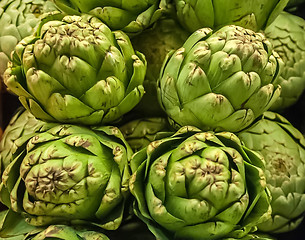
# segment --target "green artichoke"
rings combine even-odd
[[[127,35],[120,31],[113,32],[103,23],[98,19],[89,15],[63,17],[62,14],[53,14],[43,19],[35,34],[24,39],[17,45],[13,55],[13,62],[4,75],[4,81],[8,88],[18,96],[23,106],[31,112],[36,118],[48,121],[55,121],[67,123],[74,123],[92,125],[113,122],[132,109],[140,100],[144,93],[143,85],[146,69],[146,61],[144,55],[134,50]]]
[[[177,13],[177,18],[184,27],[191,32],[193,32],[201,28],[209,27],[210,28],[215,29],[231,24],[240,26],[257,31],[263,29],[271,23],[286,6],[289,0],[242,0],[244,1],[236,0],[217,0],[213,1],[209,0],[174,0]]]
[[[87,13],[93,15],[97,17],[105,23],[113,30],[121,30],[131,35],[138,34],[157,20],[167,11],[169,5],[167,0],[149,0],[145,1],[133,0],[116,0],[112,1],[106,0],[80,0],[76,1],[72,0],[52,0],[61,10],[69,14],[74,15],[82,13]]]
[[[52,2],[45,0],[1,0],[0,3],[0,80],[4,72],[7,67],[8,62],[11,60],[11,53],[14,49],[18,42],[22,39],[32,34],[36,26],[38,25],[40,16],[45,13],[57,10],[56,6]]]
[[[46,123],[42,121],[38,120],[28,111],[21,107],[17,111],[9,123],[4,132],[0,142],[0,177],[4,170],[13,160],[16,157],[20,154],[24,154],[26,145],[29,140],[36,134],[40,132],[43,132],[57,125],[56,123]]]
[[[257,153],[242,146],[240,141],[234,133],[226,132],[215,133],[211,132],[202,132],[197,128],[186,126],[179,130],[172,136],[155,141],[135,154],[131,160],[131,168],[133,173],[130,182],[130,190],[136,200],[134,204],[135,214],[145,222],[158,239],[167,240],[179,239],[206,240],[229,238],[241,238],[256,230],[256,225],[269,218],[271,212],[269,195],[266,189],[266,181],[263,170],[264,166],[263,159]]]
[[[280,233],[290,231],[294,229],[300,224],[304,217],[305,209],[305,141],[304,137],[293,125],[280,115],[272,112],[265,112],[263,116],[256,121],[253,125],[237,134],[247,147],[259,152],[264,156],[266,164],[265,173],[268,188],[272,196],[271,207],[272,205],[272,218],[259,226],[260,230],[266,232]]]
[[[26,218],[29,224],[37,226],[43,226],[51,224],[89,224],[96,225],[102,228],[112,230],[118,228],[122,220],[126,200],[129,194],[128,184],[130,173],[128,162],[133,153],[119,129],[115,127],[105,126],[88,128],[79,125],[58,125],[44,132],[37,134],[30,139],[26,147],[26,156],[19,155],[10,163],[3,173],[0,188],[0,200],[13,211],[22,213]]]
[[[157,138],[164,135],[161,133],[167,134],[167,132],[172,131],[166,118],[139,118],[141,119],[136,119],[126,123],[119,127],[124,136],[124,137],[131,147],[135,153],[136,152],[144,148]]]
[[[277,111],[287,108],[295,104],[305,89],[305,71],[304,73],[305,65],[305,20],[302,18],[287,12],[282,12],[271,25],[266,28],[265,33],[266,36],[273,46],[275,51],[280,55],[284,63],[281,74],[276,83],[281,85],[282,89],[280,96],[275,103],[271,106],[270,110]]]
[[[21,215],[10,210],[7,210],[0,213],[0,239],[15,240],[42,240],[46,239],[79,240],[110,240],[104,233],[95,229],[88,229],[81,226],[55,225],[51,225],[46,227],[46,228],[29,225]]]
[[[145,94],[138,105],[135,107],[134,112],[135,111],[143,116],[148,117],[164,116],[165,115],[158,101],[157,94],[157,81],[159,77],[162,64],[166,57],[167,53],[173,50],[180,48],[190,35],[187,31],[183,30],[181,26],[173,18],[163,18],[156,22],[156,23],[153,27],[146,30],[140,34],[132,38],[131,41],[135,49],[141,52],[145,55],[147,62],[147,70],[144,83]]]
[[[170,52],[162,67],[158,87],[158,93],[162,106],[173,123],[177,128],[188,125],[195,126],[203,130],[224,131],[236,132],[246,127],[271,106],[279,96],[281,87],[275,83],[279,76],[282,65],[282,61],[276,52],[272,50],[272,44],[261,34],[238,26],[228,25],[216,31],[206,28],[198,30],[192,34],[180,49]]]

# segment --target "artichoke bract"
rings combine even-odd
[[[128,162],[133,152],[117,127],[103,126],[91,128],[67,124],[56,126],[31,138],[28,142],[25,156],[18,155],[8,166],[3,173],[0,188],[0,200],[13,211],[22,213],[29,224],[36,226],[43,226],[51,224],[89,224],[98,226],[105,229],[114,230],[120,226],[123,216],[126,200],[129,194],[128,184],[130,173]]]
[[[131,39],[134,49],[135,49],[141,52],[145,55],[147,62],[147,70],[144,83],[145,94],[138,105],[134,109],[134,111],[146,117],[164,116],[165,115],[158,101],[157,94],[157,82],[163,62],[166,56],[170,51],[175,50],[181,47],[189,36],[190,34],[181,27],[179,23],[171,18],[163,18],[156,22],[156,23],[153,27],[146,30]]]
[[[130,184],[130,191],[135,197],[134,210],[136,215],[145,222],[158,239],[193,239],[208,240],[230,238],[239,239],[256,230],[256,225],[269,218],[271,213],[269,193],[266,189],[266,181],[263,170],[264,166],[263,160],[259,154],[244,147],[235,134],[228,132],[215,133],[211,132],[203,132],[196,128],[189,126],[185,126],[169,137],[154,141],[145,148],[134,154],[130,162],[132,173]]]
[[[172,131],[172,130],[166,118],[161,118],[155,117],[157,118],[145,118],[135,119],[128,122],[119,127],[124,137],[131,147],[135,153],[136,152],[144,148],[157,138],[162,136],[167,133]]]
[[[163,12],[167,12],[168,4],[168,0],[150,0],[146,1],[132,0],[117,0],[113,1],[105,0],[80,0],[76,1],[70,0],[52,0],[61,10],[69,14],[74,15],[82,13],[87,13],[96,16],[109,26],[113,30],[121,30],[131,35],[137,34],[139,33],[159,19],[163,14]]]
[[[286,119],[280,115],[273,112],[268,111],[259,119],[248,128],[237,134],[247,147],[261,153],[264,157],[266,164],[265,171],[267,186],[270,191],[272,198],[271,204],[272,208],[272,218],[259,226],[259,230],[272,233],[288,232],[296,228],[303,221],[305,210],[305,140],[303,135]]]
[[[271,23],[286,6],[289,0],[242,0],[244,1],[236,0],[216,0],[212,1],[208,0],[174,0],[177,13],[177,18],[184,27],[191,32],[193,32],[201,28],[209,27],[210,28],[216,29],[224,26],[233,24],[257,31],[263,29]]]
[[[224,131],[236,132],[246,127],[272,105],[280,95],[281,87],[275,83],[279,75],[283,63],[278,54],[272,50],[272,44],[260,33],[256,33],[251,30],[232,25],[228,25],[216,31],[207,28],[203,28],[196,31],[188,38],[182,47],[175,51],[170,52],[163,64],[158,82],[158,95],[162,106],[176,128],[189,125],[195,126],[203,130]]]
[[[274,49],[281,57],[284,63],[280,76],[276,82],[281,85],[282,89],[280,96],[275,103],[271,106],[270,110],[275,111],[283,110],[295,104],[305,89],[305,71],[304,73],[305,65],[305,20],[295,15],[283,11],[270,26],[268,26],[264,32],[269,41],[272,43]]]
[[[109,239],[104,233],[91,230],[82,229],[78,229],[74,227],[65,225],[50,225],[44,230],[33,237],[32,237],[28,239],[35,240],[45,240],[49,239],[68,240],[66,239],[73,240],[109,240]]]
[[[115,121],[131,110],[140,100],[144,93],[143,83],[146,71],[146,61],[144,55],[134,50],[127,35],[120,31],[112,31],[98,19],[89,15],[75,16],[64,16],[54,13],[43,18],[36,33],[19,42],[13,54],[13,62],[4,74],[4,81],[8,88],[18,96],[23,106],[31,112],[36,118],[48,121],[55,121],[67,123],[74,123],[90,125],[103,124]]]
[[[0,80],[4,72],[7,67],[8,62],[11,60],[11,53],[14,49],[18,42],[22,39],[32,34],[35,28],[39,23],[39,18],[42,14],[53,11],[57,10],[56,6],[52,2],[45,0],[1,0],[0,3]]]
[[[46,131],[51,128],[56,126],[56,123],[48,123],[41,121],[37,119],[28,111],[21,107],[19,108],[11,119],[8,125],[5,129],[2,137],[0,143],[0,177],[4,170],[13,160],[16,157],[20,154],[24,154],[25,147],[28,141],[37,133]]]

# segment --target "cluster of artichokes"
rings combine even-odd
[[[305,136],[284,114],[300,100],[305,88],[305,20],[293,13],[301,3],[287,0],[257,0],[253,1],[221,0],[212,1],[204,0],[119,0],[111,1],[25,0],[13,1],[7,0],[0,3],[0,74],[4,90],[19,100],[20,106],[12,116],[4,116],[10,123],[2,123],[3,132],[0,139],[0,199],[2,211],[0,215],[0,239],[120,239],[201,240],[259,239],[263,240],[280,239],[283,233],[288,233],[300,227],[305,213]]]

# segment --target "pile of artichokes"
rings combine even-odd
[[[1,110],[0,153],[0,239],[40,240],[47,239],[96,239],[221,240],[282,239],[304,226],[305,202],[305,133],[290,112],[298,106],[304,107],[305,85],[305,21],[300,13],[305,6],[301,1],[271,0],[146,0],[102,0],[80,1],[58,0],[6,0],[0,2],[0,55],[1,107],[9,106],[7,95],[19,101],[12,115]]]

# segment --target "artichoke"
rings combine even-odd
[[[5,71],[4,81],[8,88],[18,96],[23,106],[27,109],[37,118],[47,121],[54,121],[92,125],[113,122],[132,109],[140,100],[144,93],[143,84],[146,68],[146,61],[144,55],[134,51],[129,38],[121,31],[111,32],[109,28],[98,19],[89,15],[63,17],[59,14],[54,14],[45,18],[35,34],[24,39],[15,47],[13,64]]]
[[[133,152],[117,127],[105,126],[88,128],[81,126],[64,124],[56,126],[44,132],[35,134],[27,143],[25,156],[19,155],[10,163],[3,173],[0,188],[0,200],[13,211],[22,213],[29,224],[36,226],[45,226],[51,224],[89,224],[98,226],[102,228],[112,230],[118,228],[122,220],[126,200],[129,194],[128,184],[130,173],[128,162]]]
[[[197,128],[186,126],[179,130],[173,135],[150,143],[147,147],[134,154],[130,162],[132,173],[130,184],[130,190],[136,200],[134,204],[135,214],[145,222],[158,239],[167,240],[179,239],[206,240],[229,238],[241,238],[256,230],[256,225],[268,219],[271,211],[269,195],[266,189],[266,181],[263,170],[264,164],[261,156],[243,146],[237,136],[229,132],[202,132]]]
[[[166,118],[159,118],[142,118],[133,120],[124,124],[120,128],[121,132],[123,133],[124,137],[129,144],[135,153],[136,152],[144,148],[157,138],[163,136],[172,130]]]
[[[282,12],[271,25],[266,28],[265,33],[266,36],[273,46],[275,51],[280,55],[284,63],[280,76],[276,82],[281,85],[282,89],[280,96],[275,103],[271,106],[270,110],[275,111],[279,111],[289,107],[295,104],[305,89],[305,74],[304,70],[305,66],[305,20],[295,15],[286,12]]]
[[[7,67],[8,62],[11,60],[11,53],[14,49],[17,43],[22,39],[32,34],[36,26],[38,25],[40,16],[45,13],[57,10],[56,6],[52,2],[45,0],[1,0],[0,3],[0,80],[4,72]]]
[[[158,87],[158,93],[162,106],[173,124],[177,128],[188,125],[195,126],[203,130],[224,131],[236,132],[246,127],[271,106],[279,96],[281,87],[275,83],[279,75],[283,63],[277,53],[273,51],[271,43],[260,33],[256,33],[251,30],[229,24],[215,32],[208,28],[199,29],[191,35],[180,49],[170,52],[162,67]]]
[[[246,0],[242,1],[238,0],[217,0],[213,1],[207,0],[174,0],[177,13],[177,18],[184,27],[191,32],[193,32],[201,28],[209,27],[210,28],[215,29],[231,24],[240,26],[257,31],[263,29],[271,23],[286,6],[289,0]]]
[[[260,231],[277,233],[290,231],[296,228],[301,222],[304,217],[305,209],[305,140],[303,135],[286,119],[282,116],[276,113],[268,111],[251,126],[237,134],[247,147],[253,150],[260,152],[264,157],[266,164],[265,171],[267,186],[272,196],[271,207],[272,205],[272,218],[263,224],[259,225]]]
[[[163,62],[166,56],[171,50],[175,50],[181,47],[190,34],[186,31],[172,18],[163,18],[156,22],[156,23],[153,27],[146,30],[140,34],[132,38],[131,41],[135,49],[141,52],[145,55],[147,62],[147,70],[144,83],[145,94],[138,105],[135,107],[134,111],[146,117],[164,116],[165,115],[158,101],[157,94],[157,82]]]
[[[17,240],[31,240],[57,239],[68,240],[109,240],[109,238],[103,233],[94,229],[89,229],[79,226],[57,225],[50,225],[45,228],[29,225],[21,215],[10,210],[7,210],[0,213],[0,239]]]
[[[0,142],[0,177],[4,170],[13,160],[16,157],[20,154],[24,154],[25,147],[27,143],[36,133],[43,132],[57,125],[54,123],[46,123],[42,121],[38,120],[28,111],[21,107],[20,107],[11,119],[8,126],[6,127]]]
[[[134,35],[139,33],[148,27],[161,17],[165,13],[168,11],[169,5],[168,0],[150,0],[146,1],[132,0],[117,0],[113,1],[105,0],[80,0],[76,1],[72,0],[52,0],[61,10],[67,13],[72,15],[76,15],[82,13],[87,13],[93,15],[97,17],[105,23],[113,30],[121,30],[127,33],[127,34]]]

